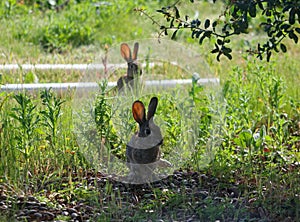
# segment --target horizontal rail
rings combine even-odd
[[[56,91],[64,91],[70,89],[95,89],[99,87],[98,83],[94,82],[77,82],[75,83],[54,83],[20,84],[10,84],[0,85],[0,91],[18,91],[22,90],[33,91],[44,89],[48,89],[51,88]],[[170,80],[153,80],[145,81],[145,85],[151,87],[173,87],[177,85],[193,84],[192,83],[192,79],[174,79]],[[216,78],[202,78],[204,79],[199,79],[197,83],[201,85],[212,83],[213,84],[218,84],[220,79]],[[108,86],[109,88],[113,87],[117,85],[116,82],[108,82]]]
[[[15,64],[3,64],[5,65],[0,65],[0,70],[4,70],[8,71],[15,70],[26,70],[24,71],[33,70],[56,70],[60,69],[65,70],[79,70],[81,71],[89,69],[104,69],[104,65],[102,64],[21,64],[23,65]],[[114,67],[127,67],[127,64],[121,65],[123,64],[119,64],[113,65],[111,64],[107,66]]]
[[[12,71],[21,70],[25,71],[36,70],[76,70],[80,71],[93,70],[99,70],[115,68],[127,68],[127,64],[125,62],[121,64],[106,64],[106,67],[102,64],[6,64],[0,65],[0,70],[7,71]],[[143,63],[142,62],[141,67],[149,66],[150,67],[154,67],[154,65],[162,65],[162,63],[147,63],[149,64]],[[176,65],[176,63],[172,62],[171,63],[171,64]]]

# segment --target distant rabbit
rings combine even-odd
[[[119,78],[117,82],[117,87],[119,91],[124,87],[124,84],[128,84],[132,87],[134,83],[134,79],[137,75],[141,75],[142,73],[140,69],[140,72],[138,66],[137,62],[137,58],[139,46],[139,44],[137,41],[134,45],[133,54],[131,54],[131,51],[127,43],[122,43],[120,49],[122,57],[127,61],[128,66],[127,70],[127,74]]]
[[[146,118],[146,113],[144,105],[141,101],[135,101],[132,106],[132,110],[133,116],[135,120],[139,125],[139,131],[133,136],[129,142],[126,147],[126,152],[127,164],[130,170],[128,177],[130,181],[133,181],[143,183],[154,178],[155,176],[153,172],[157,166],[162,167],[169,167],[172,165],[169,162],[160,158],[160,146],[163,142],[162,134],[159,127],[154,123],[153,118],[157,107],[158,101],[157,97],[152,97],[148,107],[148,112]]]

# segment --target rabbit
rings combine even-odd
[[[128,85],[129,84],[132,88],[133,84],[133,80],[138,74],[141,75],[143,71],[139,70],[137,62],[137,57],[139,48],[139,44],[137,41],[134,45],[133,54],[131,54],[131,51],[127,43],[122,43],[120,49],[122,57],[127,61],[128,66],[127,70],[127,74],[119,78],[117,82],[117,87],[119,91],[123,88],[124,84]]]
[[[163,139],[160,128],[154,123],[153,118],[157,107],[158,101],[157,97],[152,97],[149,104],[148,109],[147,118],[144,104],[138,100],[134,102],[132,106],[132,110],[133,116],[135,120],[139,125],[139,130],[136,134],[132,136],[130,141],[126,144],[126,151],[127,165],[129,168],[130,172],[128,176],[129,180],[143,183],[147,180],[155,179],[154,170],[157,166],[164,167],[170,167],[171,163],[166,160],[161,159],[160,147],[163,143]]]

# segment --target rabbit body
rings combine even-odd
[[[121,49],[120,47],[121,55],[125,60],[126,61],[128,66],[127,70],[127,74],[119,78],[117,82],[117,86],[118,90],[121,90],[124,86],[125,85],[133,86],[135,76],[140,75],[142,74],[141,69],[139,72],[139,68],[137,62],[137,58],[139,46],[140,45],[136,42],[134,45],[133,55],[128,45],[129,44],[123,43],[121,45]]]
[[[153,148],[144,149],[134,148],[127,145],[126,154],[128,162],[135,164],[149,164],[157,161],[159,156],[159,146],[151,147]]]
[[[160,156],[160,145],[161,145],[163,141],[161,133],[159,127],[155,125],[152,118],[150,121],[153,124],[149,124],[150,126],[151,133],[146,137],[140,137],[138,133],[135,134],[131,139],[127,145],[126,154],[128,162],[135,164],[148,164],[153,163],[159,160]]]

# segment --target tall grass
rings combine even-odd
[[[221,86],[221,90],[206,90],[210,86],[200,86],[194,85],[186,91],[190,91],[186,100],[193,101],[198,120],[196,124],[197,131],[196,148],[190,155],[191,160],[180,165],[191,170],[199,170],[210,174],[224,182],[233,182],[238,184],[243,195],[248,195],[256,199],[252,205],[262,205],[271,212],[270,217],[276,217],[277,213],[270,207],[283,203],[293,208],[288,214],[297,218],[299,201],[293,195],[299,191],[297,169],[299,161],[299,116],[300,104],[299,97],[287,93],[286,80],[276,72],[273,65],[265,67],[250,61],[245,68],[238,67],[234,68]],[[2,92],[0,97],[1,105],[0,113],[1,119],[0,141],[1,160],[0,167],[1,181],[9,184],[17,190],[34,193],[44,184],[58,180],[65,175],[73,176],[69,172],[79,172],[90,169],[88,157],[77,140],[74,129],[72,98],[72,91],[62,98],[49,90],[45,90],[36,95],[23,92],[9,94]],[[126,141],[119,140],[112,121],[117,113],[111,112],[113,101],[106,95],[105,83],[100,90],[93,106],[91,116],[98,126],[94,130],[103,145],[119,158],[124,159],[124,148]],[[185,138],[181,131],[180,125],[181,117],[179,104],[185,106],[186,103],[176,103],[171,94],[161,92],[157,92],[160,102],[158,116],[165,125],[163,150],[167,158],[178,145],[182,152],[186,151],[184,147]],[[209,142],[213,138],[220,142],[214,144],[209,156],[209,161],[204,166],[203,157],[209,148]],[[288,212],[280,208],[279,216],[283,216]],[[216,114],[220,119],[215,122]],[[173,158],[180,164],[179,159]],[[92,141],[86,140],[87,144]]]
[[[72,115],[68,107],[70,102],[65,102],[52,94],[51,90],[40,92],[40,98],[25,92],[10,94],[3,93],[1,99],[2,104],[1,113],[1,170],[2,180],[16,185],[16,188],[22,188],[27,184],[33,183],[32,187],[25,187],[28,192],[34,192],[43,183],[55,175],[60,175],[65,173],[66,169],[73,169],[74,166],[80,167],[82,164],[80,157],[74,154],[78,151],[75,138],[72,133],[72,129],[70,124],[72,121]],[[66,98],[70,101],[70,96]]]

